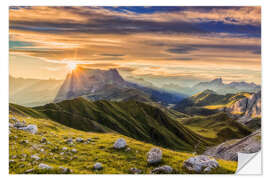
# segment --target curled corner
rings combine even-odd
[[[261,157],[261,151],[260,151],[256,153],[248,153],[250,154],[244,153],[238,153],[238,166],[236,171],[235,174],[248,175],[258,175],[262,174]]]

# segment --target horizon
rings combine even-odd
[[[47,79],[64,80],[70,69],[77,65],[83,65],[91,69],[103,69],[116,68],[124,78],[130,76],[157,83],[172,82],[186,86],[215,79],[221,77],[224,82],[251,82],[261,85],[261,9],[257,7],[74,7],[14,7],[9,8],[10,16],[10,46],[9,50],[10,56],[10,76],[31,79]],[[65,18],[58,17],[59,12],[64,14]]]

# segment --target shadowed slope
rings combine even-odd
[[[170,148],[180,150],[193,151],[195,146],[197,151],[201,151],[205,149],[206,146],[212,144],[199,135],[184,127],[182,124],[166,115],[163,111],[155,107],[139,102],[134,101],[116,102],[105,101],[105,100],[93,102],[87,100],[83,98],[76,98],[78,99],[68,100],[58,103],[53,103],[33,109],[45,115],[49,118],[53,120],[74,128],[87,131],[93,131],[93,124],[95,123],[110,130],[112,130],[124,135],[143,141]]]

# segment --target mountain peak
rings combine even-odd
[[[124,86],[125,82],[125,81],[118,72],[117,69],[102,70],[98,69],[89,69],[82,67],[78,67],[78,68],[67,75],[65,80],[57,95],[54,102],[58,102],[62,100],[69,99],[89,94],[95,92],[96,92],[104,87],[109,84],[112,84],[118,86]]]
[[[223,84],[223,82],[222,78],[217,78],[213,80],[209,83],[218,84]]]

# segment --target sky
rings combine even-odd
[[[10,75],[17,77],[47,79],[63,79],[70,70],[70,64],[75,64],[89,68],[102,69],[117,68],[124,77],[140,78],[158,83],[170,82],[181,85],[191,85],[198,82],[211,80],[215,78],[222,77],[225,82],[239,81],[254,82],[261,85],[261,7],[82,7],[44,7],[10,7],[9,14],[9,41]]]

